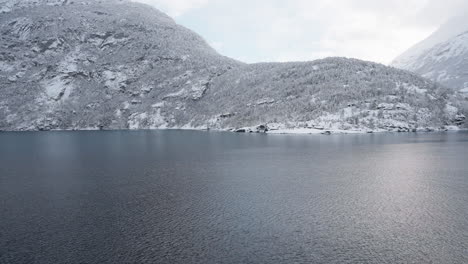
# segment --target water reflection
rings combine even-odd
[[[178,131],[130,131],[99,132],[1,133],[0,138],[0,207],[2,214],[0,221],[0,262],[31,263],[123,263],[127,262],[150,263],[291,263],[468,263],[468,221],[466,207],[468,200],[467,133],[431,134],[400,134],[329,136],[249,135],[225,133]]]

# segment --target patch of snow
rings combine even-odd
[[[394,108],[394,104],[386,103],[380,103],[377,107],[377,109],[382,110],[393,110]]]
[[[58,67],[58,71],[62,73],[74,73],[78,71],[77,60],[78,59],[77,56],[71,55],[70,55],[66,57],[59,63]]]
[[[393,101],[397,101],[401,98],[399,97],[394,95],[390,95],[386,97],[387,100],[395,102]]]
[[[345,118],[349,118],[353,116],[354,108],[352,107],[348,107],[342,110],[343,116]]]
[[[100,46],[101,49],[105,49],[106,47],[115,45],[119,43],[124,43],[128,41],[128,38],[122,37],[123,38],[119,38],[112,36],[110,36],[101,43]]]
[[[256,105],[260,105],[271,104],[275,103],[276,100],[271,98],[265,98],[263,99],[262,99],[256,102]]]
[[[122,72],[116,72],[107,70],[102,73],[102,74],[105,80],[105,84],[106,88],[109,88],[115,90],[121,90],[119,89],[126,87],[125,82],[127,79],[126,75]]]
[[[151,106],[153,108],[161,108],[165,106],[165,102],[158,102],[160,103],[156,103]]]
[[[130,107],[130,103],[127,101],[123,103],[123,108],[121,109],[125,110],[128,110]]]
[[[447,104],[445,109],[447,113],[448,114],[453,116],[457,115],[457,114],[459,110],[457,107]]]
[[[153,90],[153,87],[149,86],[145,86],[141,88],[141,92],[148,94],[149,93]]]
[[[42,85],[45,89],[46,95],[51,99],[56,101],[61,100],[66,100],[72,92],[73,86],[70,80],[66,78],[69,76],[64,75],[60,75],[48,80],[42,82]]]
[[[7,6],[3,6],[1,7],[0,8],[0,13],[7,13],[12,11],[11,7]]]
[[[163,97],[163,99],[174,98],[185,96],[186,92],[186,90],[184,89],[182,89],[178,91],[173,93],[167,94],[167,95]]]
[[[101,130],[97,127],[89,127],[81,128],[82,127],[76,129],[76,130],[91,131],[96,131]]]
[[[200,81],[195,85],[192,85],[191,90],[192,99],[195,100],[202,98],[208,88],[208,81],[204,80]]]
[[[144,121],[147,117],[148,116],[147,113],[136,113],[134,114],[133,114],[129,117],[128,122],[129,129],[134,130],[139,129],[141,125],[142,121]]]
[[[414,85],[409,85],[405,83],[401,86],[406,89],[408,92],[416,94],[423,94],[427,93],[427,89],[422,89]]]
[[[431,79],[435,76],[437,78],[435,78],[437,82],[441,82],[451,79],[451,77],[446,70],[442,70],[444,71],[440,71],[434,74],[433,75],[433,76],[429,76],[426,78],[431,78]]]
[[[17,118],[17,114],[10,114],[6,116],[6,120],[8,123],[12,122]]]
[[[271,134],[321,134],[325,131],[322,130],[306,128],[296,128],[288,129],[285,128],[281,129],[271,130],[266,133]]]
[[[16,82],[17,80],[22,78],[25,74],[25,72],[19,72],[14,75],[8,77],[8,81],[12,82]]]
[[[157,109],[156,113],[151,114],[145,113],[147,112],[141,113],[137,113],[133,114],[129,117],[128,122],[129,129],[134,130],[142,128],[157,129],[167,129],[168,125],[164,117],[163,117],[161,113],[161,109]]]
[[[270,131],[283,129],[284,127],[284,125],[280,123],[268,123],[268,125],[267,125]]]
[[[445,128],[449,131],[459,131],[462,129],[460,127],[456,126],[446,126]]]
[[[62,43],[62,41],[58,39],[55,39],[54,42],[51,43],[48,48],[51,49],[57,49]]]
[[[396,109],[399,110],[404,110],[411,111],[412,109],[412,108],[409,104],[405,103],[397,103],[395,106]]]
[[[151,115],[149,122],[150,122],[150,128],[154,129],[158,128],[160,129],[167,128],[167,123],[165,119],[162,115],[161,113],[161,109],[158,109],[155,114]]]
[[[323,130],[307,128],[294,128],[290,129],[282,129],[265,132],[268,134],[300,134],[305,135],[303,134],[316,135],[321,135],[340,134],[364,134],[369,133],[375,131],[363,130],[345,130],[337,129],[327,130]]]
[[[11,65],[10,65],[3,61],[0,61],[0,72],[9,72],[13,71],[14,67]]]

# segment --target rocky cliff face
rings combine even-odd
[[[269,63],[248,65],[217,54],[201,37],[189,30],[176,24],[170,17],[148,6],[127,1],[111,0],[92,1],[42,0],[0,0],[0,116],[0,130],[104,129],[206,128],[233,129],[244,127],[277,128],[313,127],[323,129],[363,130],[409,130],[425,128],[438,128],[463,124],[464,102],[452,91],[407,72],[368,62],[341,58],[333,58],[307,63]]]
[[[144,5],[122,1],[54,1],[49,3],[30,1],[17,1],[10,12],[2,14],[0,18],[0,57],[1,113],[4,117],[1,127],[10,129],[73,128],[101,127],[110,128],[128,128],[128,118],[136,111],[140,112],[149,108],[158,99],[169,98],[181,89],[186,89],[193,101],[200,99],[206,91],[212,78],[222,74],[239,63],[221,56],[208,46],[203,39],[189,30],[175,24],[173,20],[161,12]]]

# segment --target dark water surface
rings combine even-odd
[[[468,133],[319,136],[242,135],[238,134],[180,131],[142,131],[138,132],[78,132],[0,133],[0,263],[380,263],[468,263]]]

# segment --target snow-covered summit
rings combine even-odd
[[[403,69],[412,71],[432,80],[436,81],[455,89],[462,89],[468,87],[468,14],[453,18],[441,27],[428,38],[413,47],[394,60],[392,66]]]

